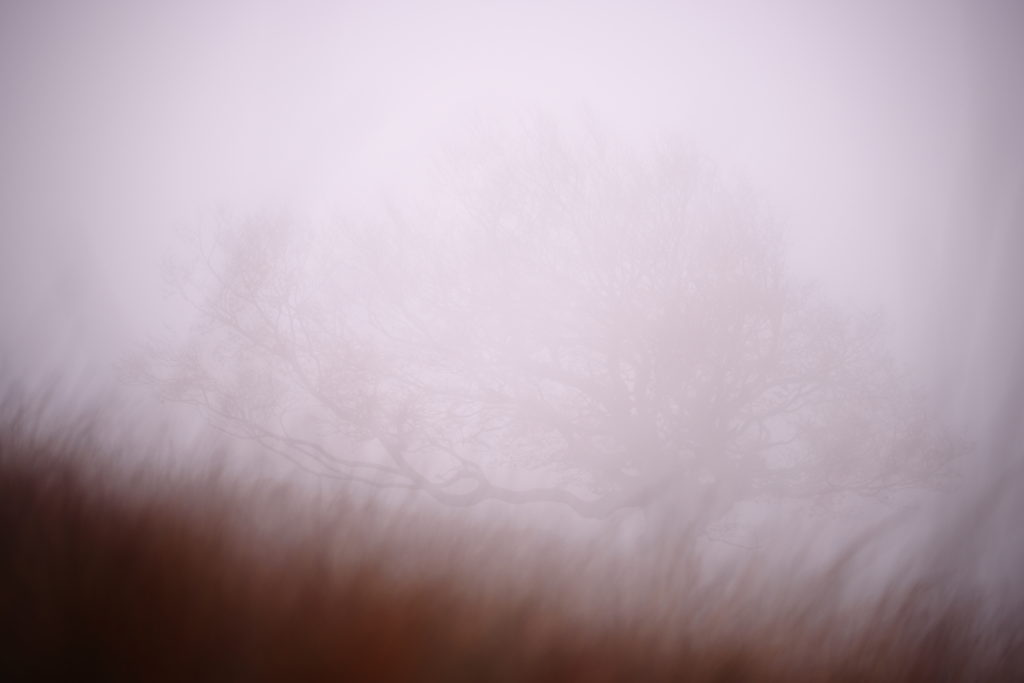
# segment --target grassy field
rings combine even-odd
[[[126,454],[107,453],[87,428],[54,439],[14,426],[0,434],[0,680],[324,681],[1024,681],[1024,615],[1005,605],[995,605],[938,572],[896,577],[873,593],[847,590],[857,553],[850,551],[818,571],[769,577],[754,558],[708,580],[680,542],[667,543],[654,555],[619,559],[505,528],[337,497],[309,506],[285,486],[140,462]]]

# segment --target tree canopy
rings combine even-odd
[[[443,190],[416,205],[389,204],[378,217],[304,230],[284,219],[229,220],[199,247],[189,277],[180,272],[175,285],[196,310],[196,322],[186,344],[151,349],[136,369],[165,399],[196,404],[218,429],[255,442],[329,476],[385,488],[411,489],[456,506],[488,501],[563,503],[583,516],[600,517],[660,500],[701,499],[702,523],[711,523],[745,500],[787,498],[826,501],[847,495],[883,496],[898,489],[936,484],[960,446],[927,413],[884,349],[878,317],[842,309],[787,269],[785,235],[746,194],[717,177],[710,165],[678,146],[639,156],[594,140],[583,143],[538,130],[527,141],[482,143],[444,165]]]

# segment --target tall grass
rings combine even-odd
[[[649,555],[615,559],[594,549],[571,548],[493,524],[462,522],[456,517],[364,503],[341,495],[311,506],[298,491],[222,474],[198,474],[118,452],[83,425],[56,437],[8,422],[0,436],[0,680],[321,681],[936,681],[1024,680],[1024,615],[978,599],[965,583],[928,570],[899,576],[872,592],[853,588],[859,546],[812,572],[769,573],[757,555],[711,576],[701,572],[694,553],[678,540]]]

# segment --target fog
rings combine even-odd
[[[698,224],[713,224],[723,209],[711,199],[721,190],[729,208],[750,200],[756,220],[782,227],[786,278],[817,282],[821,299],[845,311],[882,313],[877,342],[923,393],[922,409],[970,446],[934,507],[939,526],[998,485],[1021,492],[1024,319],[1024,134],[1024,10],[1009,0],[914,2],[469,3],[65,2],[4,3],[0,13],[0,371],[1,388],[62,386],[73,407],[117,391],[154,398],[124,377],[123,364],[144,342],[187,343],[197,312],[166,273],[198,264],[203,244],[217,246],[219,231],[272,224],[261,259],[279,247],[313,301],[329,306],[318,286],[332,277],[380,324],[379,297],[406,296],[458,258],[485,275],[459,303],[490,337],[466,354],[502,354],[510,328],[532,341],[554,332],[568,319],[518,318],[514,303],[498,304],[504,291],[525,297],[530,311],[569,311],[569,289],[528,289],[513,252],[491,244],[487,263],[463,241],[482,214],[504,201],[517,222],[551,234],[518,246],[575,258],[574,239],[620,256],[639,243],[625,227],[642,215],[646,200],[609,199],[608,238],[558,237],[571,211],[544,204],[543,193],[494,180],[555,158],[593,185],[561,196],[573,210],[602,212],[593,199],[615,196],[617,176],[683,182],[658,163],[659,154],[697,165],[710,195],[694,191]],[[356,322],[345,333],[392,355],[434,393],[459,382],[445,375],[453,357],[425,359],[425,345],[398,352],[415,334],[386,347]],[[411,264],[385,263],[390,280],[357,279],[350,234],[391,235],[384,258],[415,255]],[[1013,524],[997,521],[980,537],[1005,581],[1024,549],[1001,540]],[[557,464],[560,451],[535,433],[515,436],[531,457]],[[456,290],[442,290],[422,313],[440,332]],[[449,443],[493,424],[464,421],[443,430]],[[459,407],[432,405],[420,418],[457,421]],[[384,430],[344,435],[371,450],[384,442]],[[487,375],[487,383],[518,396],[507,376]],[[294,270],[311,252],[324,258],[312,270]],[[587,357],[576,354],[565,367],[587,374]],[[670,210],[678,195],[653,195],[652,204]],[[310,240],[314,250],[292,257],[292,244]],[[202,414],[172,404],[164,417]],[[707,261],[692,271],[716,274],[722,264]],[[341,235],[331,251],[313,235]],[[676,356],[660,349],[655,374]],[[1012,521],[1013,496],[997,515]],[[201,278],[193,302],[205,297]]]

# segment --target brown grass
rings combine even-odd
[[[849,558],[789,585],[760,578],[753,561],[716,582],[696,581],[693,567],[667,551],[653,561],[617,564],[485,526],[424,519],[378,507],[335,501],[312,514],[280,490],[182,474],[163,467],[116,466],[113,457],[98,458],[89,436],[59,441],[33,438],[10,428],[0,439],[0,680],[323,681],[935,681],[1024,680],[1021,618],[1012,612],[984,609],[962,591],[935,579],[904,580],[869,598],[839,599]]]

